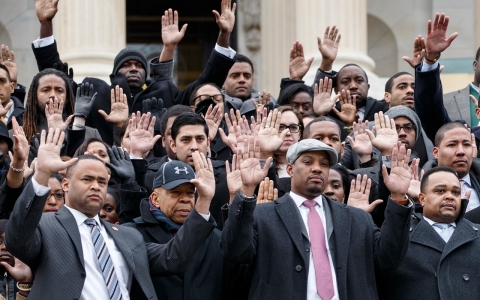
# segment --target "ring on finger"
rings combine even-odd
[[[10,57],[9,59],[8,57],[7,61],[11,61]]]
[[[265,128],[270,128],[270,125],[266,125]]]

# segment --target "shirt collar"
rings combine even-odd
[[[73,215],[77,224],[77,226],[79,226],[84,223],[87,218],[88,220],[88,217],[86,215],[79,211],[75,209],[71,208],[65,204],[65,207],[70,210],[70,211]],[[93,217],[97,223],[97,224],[101,225],[98,215],[98,214]]]
[[[322,199],[323,199],[322,195],[319,196],[313,199],[307,199],[291,191],[289,193],[290,196],[294,201],[297,207],[301,207],[302,206],[304,201],[307,200],[312,200],[316,201],[319,206],[322,207]]]
[[[473,186],[471,184],[470,176],[468,172],[467,175],[459,180],[464,180],[468,185],[469,187]]]
[[[470,88],[471,87],[478,92],[479,92],[479,87],[474,85],[472,81],[470,84]]]
[[[423,219],[428,222],[432,227],[434,225],[432,224],[439,223],[441,222],[435,222],[432,220],[424,216],[423,215]],[[453,222],[448,224],[452,225],[455,229],[456,228],[456,224],[457,223]]]

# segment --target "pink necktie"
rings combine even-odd
[[[332,299],[334,295],[334,289],[331,268],[327,251],[324,228],[320,216],[315,208],[317,202],[313,200],[307,200],[302,203],[309,208],[308,218],[307,220],[309,232],[316,279],[317,293],[323,300]]]

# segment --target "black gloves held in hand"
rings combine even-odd
[[[74,116],[78,116],[88,118],[89,113],[96,98],[97,93],[93,94],[93,84],[88,84],[90,83],[86,82],[80,85],[77,89],[75,106],[74,111]]]

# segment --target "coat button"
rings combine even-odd
[[[463,277],[464,281],[469,281],[469,277],[468,274],[464,274]]]
[[[298,265],[295,267],[296,272],[297,271],[298,272],[302,271],[302,266]]]
[[[308,246],[306,249],[306,252],[309,252],[310,250],[310,248]]]
[[[81,274],[82,279],[83,278],[87,277],[86,276],[86,275],[83,271]]]

